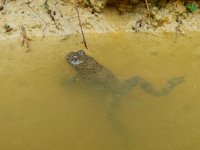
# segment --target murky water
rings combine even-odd
[[[86,53],[111,70],[116,77],[120,80],[124,80],[134,76],[139,76],[144,78],[157,88],[163,87],[168,80],[174,77],[184,76],[186,81],[178,86],[168,95],[161,97],[155,97],[150,95],[138,86],[136,86],[122,98],[115,117],[123,124],[123,130],[127,132],[121,135],[118,130],[108,117],[106,107],[109,101],[104,94],[89,87],[83,82],[79,81],[73,84],[67,85],[65,81],[71,78],[75,75],[75,71],[66,63],[65,54],[83,48],[80,37],[76,36],[63,38],[64,37],[54,37],[42,39],[34,39],[31,43],[31,52],[26,53],[26,48],[21,48],[20,44],[20,40],[6,41],[1,42],[0,47],[0,134],[0,148],[6,150],[83,150],[162,150],[196,150],[200,149],[200,121],[199,117],[200,113],[200,104],[199,100],[200,96],[200,82],[199,78],[200,74],[200,52],[199,33],[182,36],[169,35],[161,36],[154,36],[146,34],[117,34],[93,34],[87,35],[89,49]]]

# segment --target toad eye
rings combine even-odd
[[[85,54],[86,53],[82,50],[79,50],[78,53],[79,56],[84,56]]]

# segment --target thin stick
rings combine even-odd
[[[147,0],[145,0],[145,3],[150,17],[151,17],[151,13]]]
[[[59,28],[54,17],[51,13],[53,11],[49,8],[48,1],[49,0],[46,0],[44,4],[45,8],[47,9],[47,13],[48,13],[51,19],[54,23],[57,29],[59,29]]]
[[[149,1],[145,0],[145,3],[148,11],[148,15],[150,18],[150,22],[152,26],[154,26],[152,22],[152,18],[151,13],[152,15],[150,8],[148,4],[148,2]]]
[[[86,40],[82,27],[80,16],[78,7],[77,0],[74,0],[74,3],[77,14],[79,22],[80,30],[81,28],[82,38],[83,42],[86,49],[88,49]]]

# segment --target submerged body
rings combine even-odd
[[[167,82],[167,83],[162,89],[158,90],[155,89],[152,85],[152,84],[147,81],[143,78],[138,76],[136,76],[124,81],[121,81],[116,78],[111,71],[110,71],[105,67],[100,64],[93,58],[87,55],[83,50],[79,50],[78,52],[71,52],[67,54],[66,58],[68,62],[77,72],[77,76],[87,82],[97,87],[99,87],[105,90],[110,93],[116,93],[118,92],[122,94],[126,94],[129,90],[131,90],[133,86],[139,85],[142,89],[151,95],[156,96],[163,96],[168,94],[178,85],[183,82],[184,82],[184,78],[183,77],[179,77],[173,78]]]
[[[107,114],[108,118],[113,126],[118,132],[120,134],[124,136],[126,142],[130,140],[129,136],[128,138],[128,133],[116,116],[115,117],[116,112],[120,105],[120,102],[123,96],[132,89],[133,86],[139,85],[142,89],[148,93],[153,96],[164,96],[168,94],[178,85],[183,82],[184,82],[184,78],[182,77],[173,78],[167,82],[167,84],[160,90],[156,90],[152,85],[152,84],[147,81],[143,78],[138,76],[133,77],[127,80],[123,81],[118,80],[110,70],[100,64],[93,58],[87,55],[83,50],[80,50],[76,52],[70,52],[66,57],[67,62],[76,70],[77,74],[74,78],[75,81],[78,78],[88,83],[94,88],[100,90],[101,93],[106,93],[107,97],[111,96],[111,99],[107,98],[108,102]]]

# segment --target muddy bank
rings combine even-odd
[[[80,0],[79,9],[83,28],[85,33],[92,33],[96,32],[100,33],[105,32],[147,32],[154,33],[171,32],[175,32],[184,34],[188,30],[200,31],[200,14],[198,10],[193,13],[188,12],[185,7],[180,3],[169,3],[165,8],[159,9],[156,7],[151,7],[152,13],[152,18],[148,17],[148,11],[144,3],[128,5],[122,3],[116,7],[106,7],[102,13],[93,12],[92,9],[86,5],[82,5]],[[4,1],[6,2],[0,6],[2,6],[0,12],[1,21],[0,32],[1,32],[0,37],[1,40],[5,39],[10,38],[22,37],[22,25],[26,31],[27,37],[55,35],[64,35],[75,34],[80,33],[80,29],[77,16],[76,11],[74,7],[73,1],[49,0],[46,6],[45,0],[27,0],[21,1],[15,0],[17,1]]]

